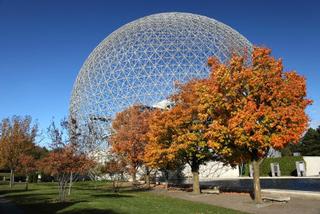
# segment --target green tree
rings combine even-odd
[[[303,156],[320,156],[320,125],[317,129],[309,128],[308,130],[302,139],[300,144],[298,144],[297,149]]]
[[[290,144],[285,148],[281,150],[282,157],[283,156],[293,156],[294,151],[295,152],[299,152],[302,156],[320,156],[320,125],[317,129],[311,128],[310,127],[298,144]]]
[[[302,156],[320,156],[320,125],[317,129],[311,128],[308,129],[303,138],[302,138],[300,143],[296,145],[293,145],[291,149],[293,153],[294,152],[300,152]]]

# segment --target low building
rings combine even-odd
[[[306,176],[320,176],[320,156],[303,156],[304,162],[305,160],[306,168]]]
[[[229,166],[217,161],[211,161],[203,165],[201,165],[199,169],[199,177],[200,181],[204,181],[211,180],[215,178],[238,178],[239,176],[239,168],[238,166],[234,167]],[[185,176],[187,179],[191,179],[192,177],[191,167],[188,165],[186,165],[183,171],[182,171]]]

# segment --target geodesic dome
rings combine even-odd
[[[175,91],[175,82],[185,82],[195,78],[203,78],[209,75],[209,69],[207,65],[208,56],[215,56],[224,63],[232,53],[243,54],[247,51],[251,51],[252,46],[248,40],[235,30],[224,24],[208,17],[186,13],[161,13],[144,17],[127,24],[112,33],[95,48],[83,65],[74,84],[70,106],[70,115],[79,121],[84,122],[93,117],[114,117],[116,113],[136,103],[152,106],[159,102],[164,100]]]

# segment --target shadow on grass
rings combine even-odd
[[[120,194],[116,193],[106,193],[104,194],[94,194],[90,195],[96,198],[128,198],[133,197],[135,196],[123,194],[119,193]]]
[[[62,212],[64,214],[118,214],[118,212],[116,212],[110,209],[103,209],[105,210],[99,209],[94,209],[90,208],[92,209],[78,209]]]
[[[0,190],[0,195],[4,195],[14,193],[27,192],[31,192],[34,190],[30,190],[26,191],[23,189],[6,189],[4,190]]]
[[[100,193],[104,193],[108,192],[109,193],[113,193],[113,188],[110,186],[98,186],[97,188],[89,187],[90,186],[84,187],[78,186],[74,186],[73,189],[74,190],[75,190],[94,191]],[[146,188],[139,186],[134,187],[132,186],[123,186],[119,188],[119,192],[121,193],[130,192],[139,192],[148,191],[152,188]]]
[[[9,200],[22,210],[23,210],[23,213],[30,214],[40,213],[47,214],[52,214],[56,213],[60,210],[64,209],[75,204],[83,202],[88,202],[84,200],[71,201],[67,201],[62,203],[59,202],[55,199],[50,196],[54,195],[58,195],[55,193],[36,193],[36,194],[30,190],[31,191],[17,190],[13,190],[15,189],[11,190],[4,190],[0,191],[2,193],[7,193],[9,194],[4,197]],[[11,194],[13,193],[18,193],[16,194]]]
[[[23,210],[25,214],[33,214],[37,213],[50,214],[54,214],[58,212],[60,210],[64,209],[77,203],[83,202],[85,201],[78,201],[74,202],[66,202],[62,203],[56,202],[55,203],[51,202],[31,203],[19,203],[18,206],[20,208]]]
[[[123,193],[127,193],[142,192],[147,192],[152,190],[151,188],[137,187],[135,188],[130,188],[122,189],[121,192]]]
[[[42,203],[50,203],[54,201],[55,199],[51,197],[50,198],[50,194],[39,194],[35,195],[27,194],[21,194],[17,195],[11,195],[4,197],[6,198],[14,202],[14,203],[21,204],[31,204],[35,202],[39,204]]]
[[[42,197],[46,194],[43,194],[43,196],[37,197],[27,197],[19,195],[15,197],[11,196],[12,197],[5,197],[11,200],[26,214],[33,214],[37,213],[46,214],[56,214],[57,212],[61,213],[74,214],[78,213],[89,214],[100,214],[104,213],[111,214],[116,214],[118,213],[110,209],[98,209],[76,208],[73,210],[62,211],[62,210],[79,203],[89,202],[85,200],[69,201],[61,203],[62,202],[53,202],[51,198]],[[134,197],[129,195],[115,194],[102,194],[98,195],[92,195],[93,197],[98,198],[110,198],[117,199],[115,198]]]
[[[97,188],[91,187],[72,187],[73,190],[77,190],[88,191],[93,191],[93,190],[98,192],[102,192],[109,191],[112,189],[110,188],[111,189],[107,188],[103,189],[104,188],[98,187]]]
[[[57,202],[57,197],[58,195],[55,189],[57,185],[52,185],[51,182],[48,186],[41,185],[31,185],[32,188],[28,191],[26,191],[23,189],[8,189],[0,190],[0,195],[5,193],[5,198],[9,199],[17,206],[27,214],[44,213],[44,214],[63,213],[71,214],[76,213],[88,213],[92,214],[99,213],[97,214],[104,213],[116,214],[119,212],[106,207],[106,209],[90,208],[82,207],[81,209],[78,205],[74,207],[72,206],[79,203],[84,203],[98,199],[103,199],[115,201],[119,200],[122,198],[132,198],[136,196],[130,193],[149,191],[141,186],[138,187],[126,186],[120,188],[120,193],[116,193],[112,192],[112,188],[107,185],[98,185],[95,189],[94,185],[82,185],[84,186],[76,185],[74,186],[72,191],[80,191],[78,195],[74,195],[71,200],[64,203]]]
[[[34,194],[26,192],[20,191],[17,192],[23,192],[16,195],[9,195],[5,197],[10,200],[25,213],[28,214],[42,213],[45,214],[54,214],[58,212],[70,214],[75,213],[88,213],[92,214],[99,213],[97,214],[104,213],[117,214],[117,212],[113,210],[109,209],[97,209],[77,208],[73,209],[70,206],[80,203],[84,203],[89,201],[83,200],[68,201],[61,203],[57,201],[48,195],[56,195],[56,193],[40,193]],[[126,194],[112,193],[104,193],[90,194],[90,197],[94,198],[111,199],[116,200],[122,198],[129,198],[134,196]],[[61,211],[69,207],[71,208],[71,209],[66,211]],[[7,192],[11,193],[14,191],[9,191]]]

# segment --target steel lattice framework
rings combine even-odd
[[[93,117],[105,118],[106,116],[114,117],[116,113],[135,103],[139,103],[151,106],[165,99],[175,91],[175,82],[185,82],[194,78],[202,78],[208,76],[207,58],[214,55],[224,63],[232,53],[243,54],[253,48],[250,42],[235,30],[224,24],[208,17],[186,13],[161,13],[144,17],[123,26],[104,39],[92,52],[83,65],[74,85],[70,105],[70,115],[79,121],[83,122]]]

